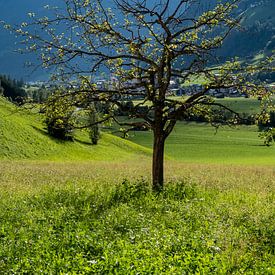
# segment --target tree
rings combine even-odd
[[[90,104],[90,106],[88,112],[88,116],[89,134],[90,138],[93,145],[97,145],[100,136],[99,127],[99,126],[97,122],[99,119],[96,109],[94,105],[95,104]]]
[[[90,102],[106,102],[113,107],[118,106],[129,97],[137,97],[142,98],[141,102],[131,109],[130,118],[135,120],[122,123],[114,118],[117,122],[126,127],[144,127],[152,130],[154,135],[152,170],[152,182],[154,190],[161,190],[163,186],[164,149],[165,141],[172,131],[178,119],[197,112],[206,115],[210,121],[212,116],[220,108],[226,108],[206,95],[212,89],[222,89],[235,88],[252,95],[260,94],[263,99],[268,95],[267,89],[263,86],[247,82],[260,69],[271,64],[271,59],[256,65],[245,65],[236,59],[220,64],[214,55],[215,50],[220,47],[232,30],[238,27],[240,19],[235,12],[237,0],[228,2],[220,1],[211,1],[206,4],[200,1],[188,0],[112,0],[108,1],[96,0],[64,0],[65,9],[56,9],[47,17],[36,19],[33,13],[29,13],[32,18],[31,23],[24,23],[16,32],[24,37],[30,51],[42,51],[42,62],[44,67],[56,66],[58,70],[54,78],[64,83],[79,80],[79,84],[70,86],[66,83],[67,94],[71,99],[74,95]],[[172,99],[168,95],[170,83],[173,78],[179,78],[182,83],[191,83],[195,78],[204,79],[201,88],[187,98],[180,100]],[[93,83],[91,76],[99,71],[114,76],[115,81],[99,85]],[[142,112],[138,111],[138,107],[148,104],[149,108]],[[113,117],[113,113],[109,112],[109,118]],[[234,118],[239,118],[237,113]],[[211,66],[215,62],[215,67]]]
[[[75,109],[69,101],[67,97],[61,97],[53,96],[48,100],[51,100],[51,104],[45,105],[44,113],[45,113],[45,122],[47,130],[50,136],[62,140],[73,140],[73,125],[72,127],[73,116]]]

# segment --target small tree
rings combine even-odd
[[[96,109],[94,105],[95,104],[91,104],[89,109],[88,112],[88,117],[89,133],[91,141],[93,145],[97,145],[100,135],[99,128],[99,124],[97,123],[99,119],[98,116]]]
[[[138,106],[131,108],[130,117],[135,120],[120,124],[129,127],[141,126],[152,130],[154,138],[153,147],[152,176],[153,188],[159,191],[163,186],[164,142],[172,131],[178,120],[186,115],[198,112],[210,117],[212,105],[218,108],[224,107],[206,94],[211,89],[225,89],[234,87],[251,95],[259,94],[264,98],[269,94],[264,86],[247,83],[247,75],[251,79],[254,73],[259,72],[258,67],[270,66],[271,59],[257,66],[246,66],[237,60],[233,60],[220,64],[213,55],[215,49],[219,48],[232,30],[238,27],[240,18],[234,16],[237,0],[226,2],[216,1],[216,5],[212,5],[213,1],[205,5],[202,1],[184,0],[158,0],[154,1],[140,0],[112,0],[108,1],[94,0],[66,0],[64,9],[56,10],[47,17],[32,20],[31,26],[25,23],[17,30],[17,34],[25,36],[29,45],[28,50],[42,51],[42,61],[44,67],[57,66],[60,72],[54,77],[62,81],[68,81],[73,77],[80,79],[80,84],[69,90],[69,97],[72,93],[82,95],[83,99],[96,101],[107,102],[112,106],[118,106],[129,97],[142,98],[142,102],[138,105],[149,105],[148,109],[142,112],[138,111]],[[169,98],[169,88],[172,78],[179,78],[182,83],[192,83],[196,78],[205,79],[202,87],[187,98],[180,100]],[[93,84],[90,76],[99,70],[113,75],[117,80],[102,86]],[[38,28],[35,33],[29,34],[34,27]],[[217,63],[215,67],[210,66],[213,62]]]
[[[66,99],[62,97],[57,97],[56,95],[48,99],[51,100],[51,104],[46,104],[44,112],[45,114],[45,121],[46,127],[48,132],[51,136],[61,140],[73,140],[73,134],[72,117],[75,109],[76,108],[70,104]]]

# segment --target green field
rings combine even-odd
[[[233,111],[238,112],[241,116],[254,114],[260,111],[260,103],[261,103],[258,99],[252,98],[232,98],[227,97],[220,99],[216,99],[216,102],[223,104],[228,107],[232,109]],[[184,96],[170,96],[169,99],[179,101],[184,100],[188,97]],[[141,102],[142,101],[137,100],[133,102],[135,103],[133,104],[137,104]]]
[[[258,164],[275,165],[275,147],[269,147],[263,146],[263,142],[258,136],[259,134],[256,126],[237,126],[232,128],[227,126],[219,129],[217,131],[210,125],[202,123],[199,124],[195,123],[178,122],[176,128],[166,142],[166,147],[165,151],[168,158],[184,162],[207,163],[240,164]],[[131,135],[130,140],[146,147],[151,148],[152,144],[152,132],[136,132]]]
[[[210,125],[180,122],[167,141],[165,168],[166,187],[163,193],[157,195],[150,190],[150,179],[152,134],[148,132],[131,133],[130,141],[105,133],[97,146],[91,145],[85,132],[78,133],[76,142],[62,142],[49,138],[41,123],[41,117],[36,114],[15,111],[14,107],[0,98],[0,274],[209,274],[274,274],[275,229],[274,225],[275,147],[264,147],[255,126],[240,126],[236,128],[222,128],[216,133]]]
[[[219,103],[221,103],[230,108],[236,112],[238,112],[241,116],[244,114],[249,115],[257,113],[260,111],[260,103],[261,103],[258,99],[252,98],[225,98],[223,99],[217,99],[216,101]]]

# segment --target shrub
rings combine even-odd
[[[48,132],[51,136],[61,140],[73,140],[73,127],[71,122],[75,107],[68,103],[68,101],[61,97],[56,96],[53,98],[52,96],[45,106],[45,121],[46,127]]]
[[[269,127],[268,127],[259,134],[259,137],[263,139],[266,146],[270,146],[274,141],[275,143],[275,128]]]
[[[275,111],[270,111],[269,116],[269,117],[268,121],[264,121],[264,122],[261,121],[258,123],[259,131],[265,131],[269,128],[271,127],[274,128],[275,126]]]

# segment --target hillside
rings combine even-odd
[[[275,29],[274,25],[275,21],[274,13],[275,7],[275,1],[271,0],[257,1],[253,0],[244,1],[240,6],[239,11],[242,17],[241,24],[241,30],[232,34],[227,40],[224,45],[222,51],[221,49],[221,54],[226,57],[231,56],[238,56],[243,57],[252,58],[259,53],[263,53],[263,56],[270,55],[274,49],[275,41]]]
[[[20,54],[15,51],[21,47],[20,39],[16,39],[13,34],[2,28],[2,25],[0,25],[0,74],[5,74],[9,75],[18,79],[22,78],[26,79],[45,78],[45,72],[36,69],[34,73],[32,68],[27,68],[25,64],[26,62],[30,62],[37,63],[37,57],[32,54]],[[8,1],[4,0],[0,0],[0,22],[4,21],[10,24],[19,25],[29,19],[27,13],[32,12],[44,16],[44,11],[43,6],[49,3],[50,4],[55,5],[61,2],[60,0],[19,0],[10,0]]]
[[[75,142],[62,142],[49,137],[43,128],[40,116],[17,110],[12,104],[7,102],[2,98],[0,98],[0,159],[29,159],[60,160],[64,161],[73,160],[121,160],[127,159],[148,154],[151,151],[129,141],[107,134],[103,134],[102,138],[97,146],[92,146],[89,141],[88,137],[83,133],[78,133]]]

